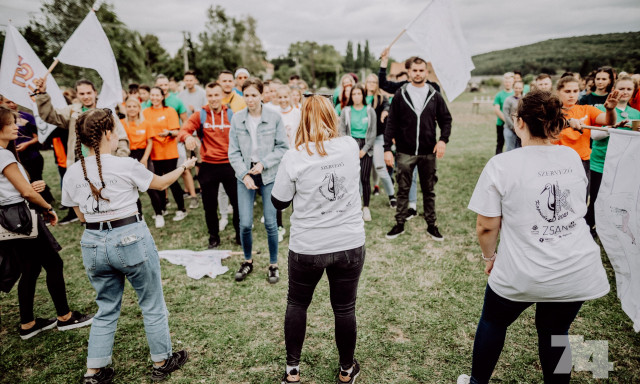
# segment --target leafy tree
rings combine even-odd
[[[371,56],[369,45],[369,41],[367,40],[366,39],[365,44],[363,56],[363,68],[371,68],[371,66],[375,59]]]
[[[351,72],[355,71],[355,64],[353,50],[353,44],[350,40],[347,43],[346,53],[344,59],[343,69],[347,72]]]
[[[364,65],[364,61],[363,54],[360,42],[358,42],[357,47],[356,59],[354,68],[356,71],[361,69]]]
[[[95,0],[50,0],[43,3],[41,7],[41,17],[31,19],[29,24],[22,32],[25,37],[45,65],[49,65],[65,43],[90,10]],[[136,32],[129,29],[117,16],[112,5],[103,3],[97,11],[96,15],[102,26],[111,44],[123,82],[139,79],[150,76],[144,61],[145,54],[140,43],[140,35]],[[54,70],[57,81],[62,85],[72,86],[79,77],[87,77],[98,83],[102,83],[95,71],[69,66],[61,65]]]

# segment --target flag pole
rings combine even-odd
[[[54,61],[48,69],[44,77],[46,80],[46,78],[53,70],[57,65],[59,62],[59,61],[56,57]]]
[[[397,42],[402,35],[406,32],[406,28],[404,28],[396,37],[387,48],[390,50],[393,45]]]
[[[581,125],[581,126],[582,129],[586,129],[602,131],[608,132],[612,129],[617,129],[613,127],[608,128],[603,126],[603,127],[590,126],[586,125]]]

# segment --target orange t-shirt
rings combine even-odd
[[[572,148],[578,153],[582,160],[589,160],[591,152],[590,143],[590,129],[584,129],[582,133],[581,133],[571,128],[566,128],[561,131],[555,144],[568,146]],[[564,110],[564,115],[567,120],[573,118],[578,120],[585,125],[594,125],[597,116],[604,113],[592,105],[575,105],[570,108]]]
[[[139,124],[134,121],[128,122],[127,119],[121,119],[121,122],[126,132],[129,139],[130,145],[131,150],[141,149],[145,149],[147,145],[147,140],[146,129],[148,124],[143,121]]]
[[[164,137],[158,136],[164,130],[180,130],[178,113],[172,107],[166,107],[159,109],[150,107],[143,110],[143,115],[147,125],[146,132],[147,139],[152,139],[152,148],[150,158],[153,160],[164,160],[175,159],[179,157],[177,146],[177,137],[172,135]]]

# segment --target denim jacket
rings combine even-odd
[[[289,148],[286,130],[279,113],[263,106],[261,116],[262,120],[257,126],[258,148],[258,155],[264,168],[261,175],[264,185],[274,182],[281,159]],[[251,156],[252,146],[251,137],[246,124],[248,116],[248,107],[232,115],[231,128],[229,135],[229,147],[228,154],[230,163],[234,170],[236,178],[241,181],[251,168]]]

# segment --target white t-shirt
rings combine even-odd
[[[255,163],[259,162],[258,150],[257,135],[257,128],[262,120],[262,116],[255,117],[250,114],[247,115],[246,125],[250,135],[252,147],[251,157],[251,161]]]
[[[154,174],[133,158],[125,157],[116,157],[108,154],[101,156],[102,173],[105,186],[102,192],[103,197],[109,199],[109,201],[102,200],[96,201],[92,194],[89,186],[84,177],[81,163],[78,161],[71,165],[64,176],[62,192],[62,205],[70,207],[78,206],[84,215],[87,222],[96,222],[109,221],[129,217],[137,212],[136,202],[139,197],[138,191],[145,192],[148,188],[153,178]],[[86,170],[90,181],[99,189],[101,185],[95,156],[85,157]]]
[[[4,148],[0,148],[0,205],[8,205],[23,202],[24,200],[21,194],[5,176],[3,172],[6,167],[13,163],[17,163],[19,170],[27,181],[30,181],[23,167],[16,159],[12,152]]]
[[[426,99],[429,90],[429,86],[425,83],[424,87],[417,87],[410,83],[407,86],[407,91],[410,97],[412,103],[415,109],[421,111]]]
[[[327,156],[309,155],[304,147],[288,150],[282,158],[272,191],[272,196],[281,201],[293,201],[293,213],[290,218],[291,222],[289,248],[297,253],[314,255],[348,250],[362,246],[365,242],[364,222],[362,216],[359,189],[360,160],[358,154],[358,145],[353,138],[344,136],[323,142]],[[310,143],[311,150],[315,151],[315,145]]]
[[[585,221],[587,180],[582,163],[575,150],[565,146],[528,146],[495,156],[486,165],[479,179],[469,204],[468,208],[481,215],[489,217],[502,217],[498,254],[488,282],[492,290],[501,296],[514,301],[543,302],[558,302],[581,301],[597,298],[609,293],[609,285],[600,257],[600,248],[591,237],[588,226]]]
[[[279,112],[282,118],[287,134],[289,144],[289,148],[293,148],[295,143],[295,138],[301,119],[301,110],[291,107],[285,111],[280,108],[278,112]]]

